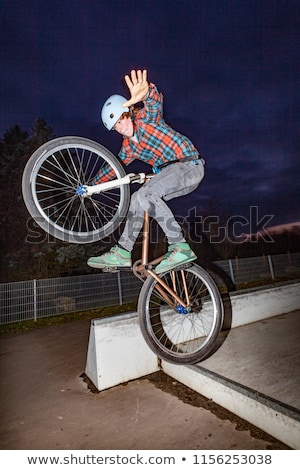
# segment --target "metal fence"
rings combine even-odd
[[[213,263],[216,265],[229,276],[234,285],[263,280],[290,279],[300,277],[300,253],[286,253],[288,254],[268,255],[259,257],[243,258],[238,258],[220,261]]]
[[[102,273],[62,278],[34,280],[0,284],[0,324],[5,324],[27,320],[37,320],[44,317],[48,317],[61,314],[78,312],[106,306],[111,306],[136,301],[141,287],[141,281],[130,272]],[[300,253],[287,254],[229,260],[224,260],[213,263],[219,271],[225,273],[234,285],[263,280],[300,278]]]

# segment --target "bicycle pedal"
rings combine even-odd
[[[112,267],[104,267],[103,269],[102,267],[102,272],[107,273],[114,273],[118,271],[118,268]]]
[[[183,269],[186,269],[192,267],[194,263],[192,262],[187,262],[189,263],[182,264],[177,267],[176,267],[173,269],[171,270],[175,271],[179,271]]]
[[[102,267],[102,272],[112,273],[116,273],[122,271],[128,271],[126,272],[132,271],[132,268],[130,267],[104,267],[103,269]]]

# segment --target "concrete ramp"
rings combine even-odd
[[[90,334],[87,361],[85,372],[87,376],[99,391],[115,386],[120,384],[149,374],[159,370],[158,359],[147,346],[141,334],[138,324],[138,319],[136,311],[131,313],[125,314],[99,319],[92,320]]]

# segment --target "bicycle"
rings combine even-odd
[[[43,230],[61,240],[73,243],[91,243],[102,239],[115,231],[127,214],[130,198],[129,185],[135,182],[143,185],[149,177],[145,173],[127,174],[120,162],[110,151],[98,143],[88,139],[70,136],[55,139],[46,143],[36,150],[28,161],[23,173],[22,188],[24,201],[30,214]],[[141,332],[150,349],[160,358],[175,364],[194,364],[206,358],[213,350],[223,324],[224,312],[222,298],[215,282],[205,269],[193,262],[159,275],[155,273],[155,267],[162,259],[149,260],[149,216],[146,212],[144,222],[141,260],[135,262],[132,268],[133,272],[143,283],[138,300],[138,315]],[[114,172],[115,178],[94,186],[89,184],[104,165]]]

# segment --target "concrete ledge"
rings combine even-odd
[[[85,373],[99,391],[103,390],[157,371],[159,370],[157,358],[147,346],[141,334],[138,323],[137,313],[134,312],[106,318],[93,320],[91,325],[87,358]]]
[[[137,313],[133,312],[110,317],[92,320],[90,334],[86,368],[85,373],[98,390],[103,390],[127,381],[135,379],[158,370],[158,360],[146,344],[139,329]],[[296,310],[300,305],[300,293],[299,282],[294,283],[230,293],[231,311],[231,328],[258,321],[267,318]]]
[[[286,283],[275,286],[238,291],[230,294],[231,307],[232,311],[232,317],[231,328],[232,328],[251,323],[275,316],[297,310],[300,306],[300,282],[295,282],[293,283]]]
[[[164,372],[192,389],[212,400],[216,403],[274,437],[294,449],[300,449],[300,412],[294,408],[279,402],[258,392],[205,369],[198,365],[184,366],[176,366],[163,361],[162,366]]]

